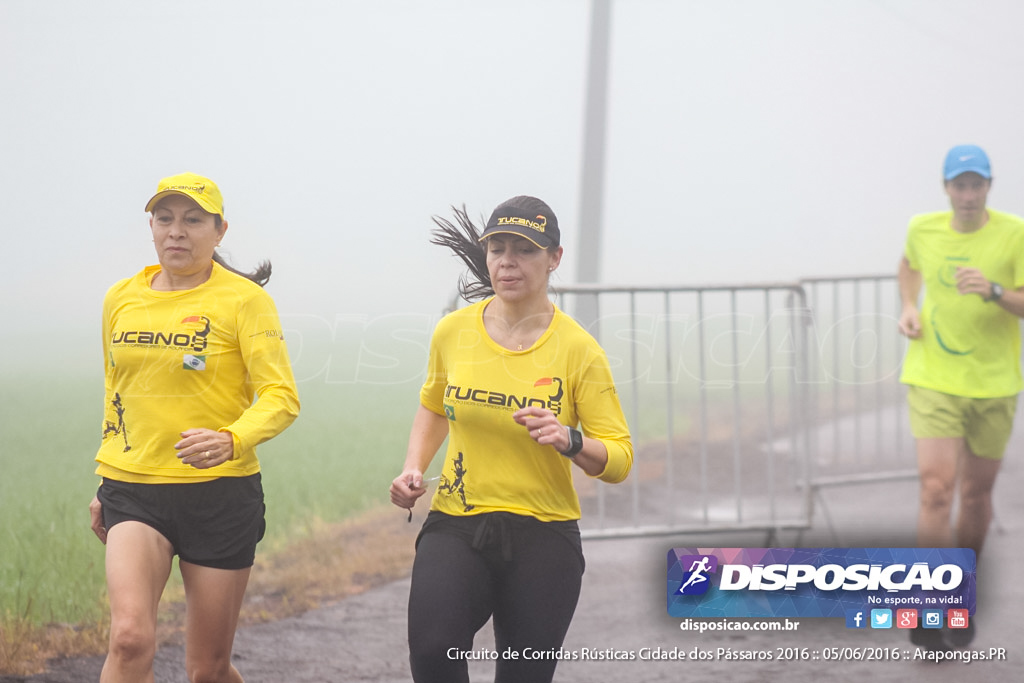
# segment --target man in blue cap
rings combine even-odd
[[[1024,219],[986,207],[992,180],[990,161],[980,146],[962,145],[950,149],[944,164],[944,187],[952,209],[912,217],[898,274],[902,308],[898,328],[909,340],[901,381],[908,385],[911,430],[916,440],[920,485],[918,543],[920,547],[968,547],[980,554],[992,516],[992,491],[1012,428],[1018,392],[1022,389],[1020,317],[1024,315]],[[914,630],[911,641],[935,650],[967,645],[973,636],[973,626],[958,631]],[[954,496],[959,488],[959,509],[955,524],[950,525]],[[924,296],[919,309],[918,300],[923,288]]]

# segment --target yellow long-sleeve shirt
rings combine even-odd
[[[210,279],[196,288],[173,292],[155,291],[150,284],[160,266],[151,266],[111,287],[103,302],[103,344],[105,364],[105,410],[102,442],[97,455],[97,474],[118,480],[147,483],[199,481],[228,476],[247,476],[260,471],[255,446],[275,436],[291,424],[299,412],[299,401],[276,308],[270,296],[260,286],[215,264]],[[234,441],[234,459],[209,470],[200,470],[181,463],[174,448],[183,430],[202,427],[232,433]]]
[[[487,300],[447,315],[437,326],[432,339],[427,379],[421,391],[421,404],[429,410],[447,416],[449,428],[448,445],[442,477],[432,501],[432,509],[453,515],[471,515],[502,510],[547,521],[572,520],[580,518],[579,500],[572,482],[571,462],[552,447],[538,445],[511,416],[518,409],[532,404],[551,410],[563,424],[580,427],[586,436],[601,440],[608,450],[608,463],[598,478],[613,483],[624,480],[631,469],[633,450],[607,358],[600,346],[580,325],[556,308],[551,325],[531,348],[521,351],[506,350],[491,339],[484,328],[482,314]]]

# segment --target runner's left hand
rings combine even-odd
[[[568,433],[565,426],[559,422],[553,413],[549,410],[533,406],[529,406],[515,412],[512,417],[516,422],[526,428],[531,438],[541,445],[550,445],[561,453],[567,451],[570,446]]]
[[[960,294],[976,294],[980,296],[984,299],[988,299],[992,294],[992,284],[980,270],[974,268],[958,267],[956,270],[957,289]]]
[[[234,436],[229,432],[221,432],[203,428],[193,428],[181,432],[182,439],[175,445],[177,456],[184,464],[200,469],[208,469],[233,459]]]

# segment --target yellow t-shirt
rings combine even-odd
[[[1016,395],[1022,388],[1020,364],[1021,346],[1019,319],[993,302],[985,302],[978,294],[962,295],[956,290],[956,267],[977,268],[990,280],[1009,290],[1024,286],[1024,220],[1012,215],[988,209],[989,221],[974,233],[961,233],[951,227],[952,211],[917,215],[910,221],[904,252],[911,268],[923,274],[924,296],[920,311],[922,337],[909,342],[901,378],[902,382],[954,395],[975,398],[990,398]]]
[[[601,440],[608,450],[608,464],[598,478],[613,483],[626,479],[632,464],[632,445],[606,355],[595,340],[576,322],[556,308],[550,326],[531,348],[521,351],[506,350],[491,339],[484,328],[482,313],[490,298],[445,316],[437,326],[432,337],[427,379],[421,390],[421,405],[448,418],[448,444],[442,476],[433,497],[431,509],[458,516],[500,511],[535,517],[542,521],[578,520],[581,512],[571,473],[572,462],[550,446],[539,446],[511,416],[516,410],[531,404],[551,410],[564,425],[579,426],[586,436]]]
[[[193,289],[169,292],[152,290],[150,283],[160,268],[153,265],[109,288],[103,303],[103,345],[105,364],[105,410],[102,442],[96,457],[99,475],[124,481],[154,483],[207,480],[216,477],[252,475],[260,470],[254,447],[284,430],[297,417],[299,402],[278,315],[271,297],[260,286],[215,264],[210,280]],[[181,463],[174,448],[183,430],[202,427],[232,433],[234,440],[234,460],[205,471]]]

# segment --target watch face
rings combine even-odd
[[[582,450],[583,446],[583,437],[580,431],[569,427],[570,444],[569,449],[562,454],[568,457],[574,456]]]

